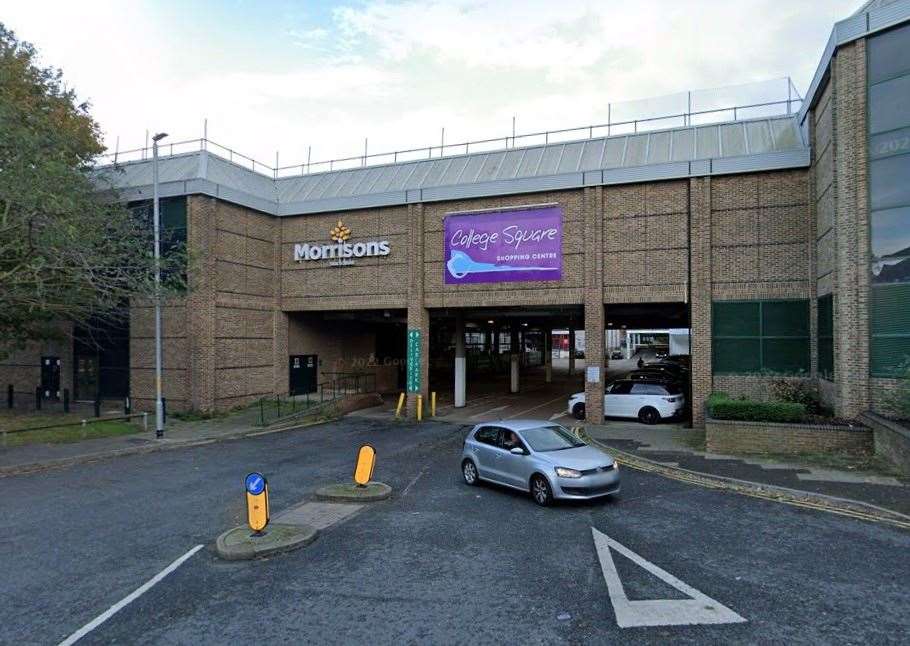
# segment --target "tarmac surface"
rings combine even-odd
[[[118,611],[83,634],[79,643],[226,643],[252,640],[303,643],[713,643],[903,643],[910,629],[910,560],[910,531],[696,486],[624,468],[619,499],[538,508],[526,494],[488,485],[470,488],[461,481],[458,466],[465,425],[438,422],[416,424],[349,417],[339,421],[294,431],[115,459],[4,478],[0,514],[6,525],[0,539],[3,600],[0,609],[0,643],[57,644],[116,605]],[[301,550],[259,561],[223,562],[211,552],[215,536],[244,519],[242,477],[255,469],[268,476],[273,516],[310,498],[319,486],[351,477],[357,447],[368,442],[378,451],[375,477],[394,487],[392,499],[367,505],[324,530],[315,543]],[[680,625],[668,609],[684,606],[694,590],[745,621],[710,625]],[[616,609],[622,595],[642,620],[662,625],[620,628]],[[619,545],[606,562],[594,543],[600,533]],[[127,596],[169,568],[168,573],[125,604]],[[608,586],[604,576],[621,581],[621,590]]]

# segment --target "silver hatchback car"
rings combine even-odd
[[[548,421],[538,420],[510,420],[479,424],[470,431],[465,439],[461,464],[462,474],[467,485],[476,485],[481,480],[500,484],[524,491],[530,491],[536,503],[545,507],[555,499],[589,499],[618,493],[620,489],[619,467],[610,456],[580,440],[566,428]]]

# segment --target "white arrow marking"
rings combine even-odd
[[[622,628],[631,627],[684,625],[738,623],[746,622],[746,619],[633,552],[601,532],[592,527],[593,538],[618,626]],[[611,554],[611,548],[634,562],[658,578],[691,598],[680,600],[629,600],[625,593]]]
[[[554,414],[549,417],[548,421],[553,421],[567,416],[567,413],[563,412],[559,412]]]
[[[491,413],[503,410],[509,407],[508,405],[505,405],[497,407],[475,414],[470,416],[469,419],[477,419],[488,416]]]

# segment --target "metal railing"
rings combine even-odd
[[[350,395],[376,392],[376,381],[374,373],[324,373],[337,375],[333,378],[317,383],[315,391],[296,395],[277,395],[273,397],[263,397],[257,403],[259,410],[259,426],[267,426],[280,420],[289,419],[301,414],[314,411],[325,404],[336,401]]]
[[[664,128],[693,126],[755,118],[757,111],[769,112],[758,116],[766,117],[796,114],[800,110],[803,100],[790,77],[774,80],[786,83],[786,98],[782,96],[773,100],[730,104],[704,109],[693,109],[693,100],[712,91],[718,94],[760,84],[747,84],[735,87],[693,91],[646,100],[607,104],[607,122],[569,128],[518,134],[514,131],[509,135],[447,144],[443,141],[436,145],[369,154],[365,143],[363,154],[326,160],[310,161],[309,154],[306,162],[283,166],[279,166],[277,151],[274,165],[267,164],[211,140],[207,136],[159,145],[159,156],[166,157],[208,150],[240,166],[274,179],[304,175],[314,173],[429,159],[545,144],[584,140],[603,136],[631,134]],[[624,117],[617,121],[613,120],[617,109],[656,103],[663,99],[674,98],[681,100],[684,96],[686,100],[685,109],[635,118]],[[98,165],[110,165],[150,159],[152,147],[138,148],[99,155],[97,159]]]

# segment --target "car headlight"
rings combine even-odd
[[[580,471],[574,469],[562,467],[556,467],[555,470],[557,476],[565,478],[580,478],[582,475]]]

